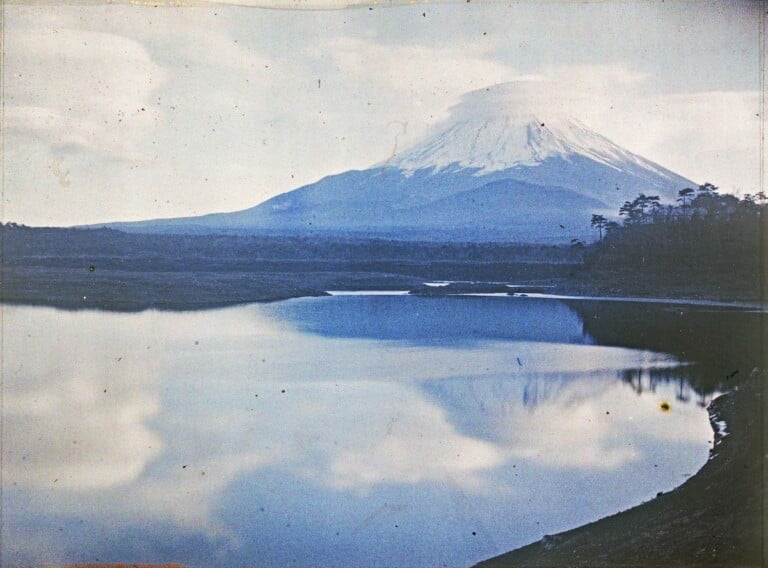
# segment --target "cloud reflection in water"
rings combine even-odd
[[[555,303],[555,313],[539,317],[551,326],[564,320],[565,330],[548,331],[542,342],[524,320],[537,317],[531,306],[515,327],[474,325],[469,338],[452,329],[442,343],[435,322],[406,329],[405,339],[370,337],[360,331],[379,329],[372,320],[353,325],[349,316],[334,330],[324,302],[346,300],[333,298],[189,313],[107,314],[5,306],[6,347],[4,480],[6,515],[21,526],[37,517],[52,519],[86,518],[92,531],[108,534],[118,526],[174,535],[175,546],[154,552],[192,564],[243,565],[268,542],[231,514],[235,509],[254,514],[268,481],[277,475],[293,484],[279,489],[304,494],[306,519],[339,518],[350,534],[363,502],[407,494],[413,506],[397,514],[414,520],[432,518],[435,526],[422,529],[420,553],[431,559],[439,547],[451,561],[481,557],[561,525],[589,520],[679,484],[681,472],[694,471],[704,461],[710,434],[706,413],[692,404],[675,403],[673,413],[658,412],[659,398],[674,399],[672,384],[638,395],[618,377],[628,369],[676,366],[676,360],[658,354],[590,344],[573,313]],[[440,540],[459,525],[440,525],[458,497],[477,503],[467,514],[486,525],[492,538],[468,546],[455,538],[450,546]],[[354,307],[359,319],[405,321],[412,305],[369,303]],[[79,543],[71,534],[38,547],[39,562],[70,555]],[[336,549],[328,541],[326,553],[300,562],[334,565],[360,562],[349,549]],[[391,550],[380,549],[357,533],[368,545],[365,563],[399,563]],[[477,322],[488,321],[501,304],[484,301]],[[11,521],[5,535],[19,550],[22,537]],[[101,556],[122,550],[118,532]],[[499,320],[508,321],[515,315],[502,305]],[[291,538],[306,541],[317,536],[296,531]],[[237,505],[227,509],[232,491],[240,495]],[[505,514],[511,522],[498,524],[493,515]],[[288,560],[271,548],[276,565]],[[289,314],[299,306],[301,326]],[[472,314],[472,304],[463,304],[461,314]],[[644,477],[629,474],[640,467]]]

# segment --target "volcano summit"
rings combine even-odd
[[[366,170],[353,170],[337,174],[275,197],[246,210],[193,217],[106,225],[114,228],[151,233],[213,233],[217,232],[338,235],[409,239],[483,241],[562,242],[574,238],[589,239],[591,214],[615,215],[620,205],[640,193],[659,195],[663,201],[673,202],[678,190],[695,183],[621,147],[572,118],[544,116],[519,111],[507,84],[466,94],[447,119],[418,144]]]

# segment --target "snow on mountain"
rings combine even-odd
[[[678,190],[694,183],[621,147],[572,118],[534,113],[517,108],[513,85],[502,85],[466,94],[447,119],[420,143],[367,170],[344,172],[272,198],[248,210],[197,217],[110,225],[117,228],[150,232],[212,232],[216,231],[351,234],[396,238],[537,241],[557,242],[592,236],[589,224],[591,213],[615,214],[620,204],[640,193],[657,194],[665,201],[674,201]]]
[[[555,122],[546,123],[534,116],[523,123],[511,116],[502,115],[478,120],[463,120],[454,122],[419,145],[395,157],[388,165],[410,172],[425,168],[439,171],[451,165],[476,169],[478,175],[520,166],[535,166],[552,157],[567,157],[576,153],[620,170],[619,164],[631,155],[606,139],[592,132],[574,119],[561,119]]]
[[[645,169],[649,178],[659,177],[674,182],[679,177],[662,167],[619,146],[574,118],[561,115],[543,117],[541,113],[522,111],[518,108],[516,99],[510,91],[511,85],[505,84],[465,94],[461,103],[452,108],[449,118],[422,142],[382,164],[400,169],[410,174],[424,167],[436,172],[451,166],[476,169],[476,176],[523,166],[535,167],[552,158],[569,159],[576,156],[589,159],[618,171]]]

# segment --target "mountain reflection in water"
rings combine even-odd
[[[465,565],[548,534],[613,513],[678,485],[704,463],[713,434],[702,406],[725,383],[719,369],[748,363],[749,343],[726,341],[715,363],[699,352],[713,349],[718,330],[747,333],[756,320],[749,314],[687,310],[684,316],[649,306],[618,326],[627,307],[519,298],[357,297],[303,299],[201,312],[118,314],[4,306],[3,565],[107,561],[180,562],[192,566],[290,565],[304,566]],[[663,331],[701,324],[704,317],[711,336],[692,346],[684,333]]]

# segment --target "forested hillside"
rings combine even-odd
[[[592,215],[592,225],[598,233],[598,242],[588,248],[585,257],[585,268],[596,277],[607,279],[632,278],[650,283],[655,279],[657,287],[686,285],[693,289],[697,286],[708,289],[738,285],[753,298],[760,297],[766,214],[766,196],[762,193],[747,195],[740,199],[732,195],[719,193],[714,185],[708,183],[696,188],[685,188],[679,191],[677,205],[662,205],[658,196],[641,194],[632,201],[625,202],[619,212],[622,223],[610,221],[601,215]]]

